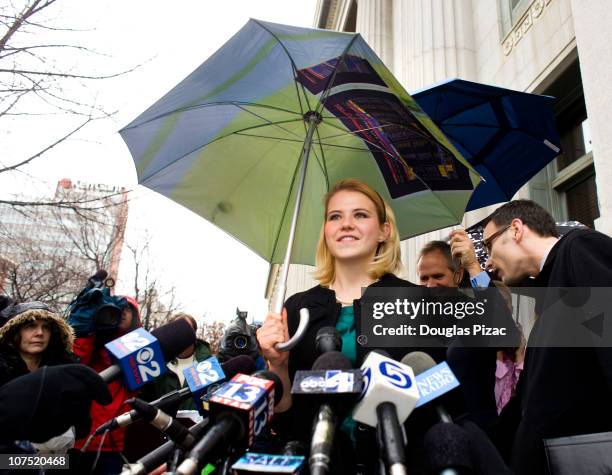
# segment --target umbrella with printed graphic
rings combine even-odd
[[[234,237],[271,263],[284,263],[279,299],[284,299],[284,284],[289,263],[312,264],[323,215],[323,196],[336,181],[350,177],[363,180],[376,189],[395,210],[401,239],[458,223],[480,177],[403,88],[359,34],[302,28],[251,20],[203,64],[120,132],[134,159],[140,183],[189,208]],[[280,312],[282,301],[274,307]]]

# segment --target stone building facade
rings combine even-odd
[[[576,220],[612,235],[612,86],[612,9],[608,0],[317,0],[314,27],[360,33],[410,93],[454,77],[528,92],[556,96],[557,127],[562,139],[563,153],[521,189],[515,197],[533,199],[549,210],[558,221]],[[412,238],[401,243],[406,278],[416,281],[416,262],[419,250],[431,239],[447,239],[450,228]],[[294,266],[290,271],[288,295],[314,285],[308,266]],[[495,206],[465,214],[463,225],[470,226],[490,214]]]

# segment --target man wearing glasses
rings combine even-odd
[[[564,330],[558,326],[562,320],[567,325],[568,320],[563,320],[556,313],[551,320],[543,315],[560,299],[554,288],[581,287],[612,287],[612,239],[602,233],[588,229],[576,229],[558,239],[554,219],[540,206],[529,200],[518,200],[507,203],[493,213],[484,229],[484,244],[488,254],[487,269],[495,269],[505,285],[520,285],[527,282],[529,286],[548,288],[536,298],[536,314],[540,316],[536,321],[528,341],[524,370],[516,393],[520,400],[522,417],[515,437],[512,460],[513,467],[517,474],[536,474],[547,473],[543,439],[608,431],[612,430],[612,348],[601,345],[565,347],[555,346],[554,337]],[[578,318],[586,311],[584,306],[569,309],[567,315]],[[539,344],[546,336],[551,344],[545,345]]]
[[[474,289],[495,287],[487,273],[481,268],[477,258],[473,242],[464,229],[452,230],[449,243],[442,241],[430,241],[421,249],[417,263],[417,271],[420,285],[429,288],[454,288],[470,286]],[[497,347],[465,347],[457,342],[449,346],[446,356],[447,361],[460,381],[471,419],[483,429],[488,430],[496,423],[498,413],[495,400],[495,383],[496,363]],[[498,314],[497,321],[506,323],[503,326],[516,331],[511,314],[504,301],[500,298],[496,307]],[[464,277],[464,272],[469,276],[469,283]]]

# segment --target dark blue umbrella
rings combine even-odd
[[[555,126],[555,115],[553,109],[554,97],[538,95],[457,79],[452,79],[411,95],[422,108],[484,179],[476,189],[466,207],[467,211],[510,200],[519,188],[560,153],[560,139]]]

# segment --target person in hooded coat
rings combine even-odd
[[[0,376],[0,388],[6,387],[13,381],[23,376],[29,375],[47,367],[74,363],[78,360],[71,352],[74,335],[72,328],[46,304],[39,302],[30,302],[13,305],[11,301],[7,301],[5,307],[0,314]],[[0,445],[1,453],[64,453],[74,445],[75,435],[73,427],[68,424],[62,433],[44,433],[36,439],[37,445],[28,439],[24,439],[23,434],[13,430],[5,420],[3,424],[4,440]],[[29,414],[35,414],[38,404],[30,404],[19,397],[18,404]],[[86,430],[89,422],[88,418],[79,417],[77,426],[81,430]],[[3,410],[7,410],[5,401]],[[39,414],[37,422],[42,420]]]
[[[79,471],[83,473],[106,474],[120,473],[124,462],[121,454],[124,450],[125,428],[119,428],[93,437],[89,437],[99,426],[111,419],[132,409],[125,401],[136,396],[136,392],[130,391],[124,386],[122,380],[115,380],[108,385],[113,401],[107,405],[102,405],[92,402],[91,415],[92,423],[90,433],[85,437],[78,439],[75,444],[75,448],[82,451],[77,462]],[[142,326],[138,303],[134,298],[126,296],[127,306],[123,309],[117,329],[113,332],[97,332],[87,335],[77,335],[73,349],[75,354],[80,358],[81,362],[99,373],[113,364],[109,354],[105,348],[105,344],[133,330]]]
[[[55,313],[46,305],[40,302],[30,302],[22,304],[11,305],[4,309],[2,313],[5,323],[0,328],[0,387],[12,380],[36,370],[40,367],[74,363],[78,361],[71,352],[74,339],[74,333],[72,329],[60,316]]]

